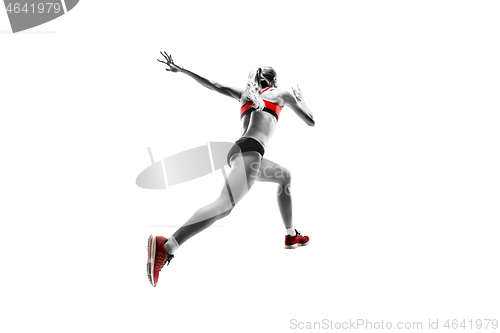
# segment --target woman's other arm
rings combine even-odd
[[[302,93],[298,85],[296,90],[292,87],[293,94],[287,91],[286,90],[283,96],[286,105],[288,105],[304,122],[310,126],[314,126],[315,122],[311,111],[305,102],[302,96]]]

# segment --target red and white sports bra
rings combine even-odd
[[[265,106],[263,110],[262,111],[272,114],[278,121],[280,113],[283,107],[277,104],[268,101],[263,99]],[[253,101],[249,101],[241,107],[240,112],[240,118],[247,114],[251,113],[252,112],[256,110],[251,106],[253,105]],[[272,87],[267,87],[269,88],[264,89],[260,94],[261,94]]]

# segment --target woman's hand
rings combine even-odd
[[[285,101],[285,105],[289,106],[303,121],[310,126],[314,126],[315,124],[311,110],[308,107],[303,99],[302,93],[299,86],[297,84],[297,88],[291,87],[293,94],[286,90],[283,96]]]
[[[180,72],[184,69],[174,63],[172,56],[167,54],[166,52],[163,52],[159,51],[166,60],[166,62],[161,60],[157,59],[158,61],[165,64],[169,66],[169,68],[166,68],[166,71],[176,72]]]
[[[302,93],[299,86],[297,84],[297,89],[294,89],[294,87],[291,87],[292,91],[294,95],[297,100],[297,101],[301,102],[302,100]]]

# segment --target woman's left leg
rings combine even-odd
[[[172,235],[180,247],[183,243],[188,239],[207,228],[216,221],[228,215],[232,209],[246,194],[256,180],[260,166],[261,156],[258,152],[250,151],[239,155],[235,158],[231,169],[227,177],[227,182],[224,186],[218,198],[213,202],[197,210],[191,218],[180,228]],[[166,250],[170,253],[176,250],[168,245]]]
[[[234,160],[232,168],[228,175],[226,183],[218,198],[213,202],[196,211],[192,217],[168,239],[164,237],[151,235],[148,241],[148,261],[147,266],[148,278],[153,286],[157,285],[159,274],[163,266],[173,258],[173,253],[180,245],[193,236],[207,228],[219,219],[228,215],[232,209],[247,193],[257,178],[262,156],[257,151],[248,151],[238,155]]]

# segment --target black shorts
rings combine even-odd
[[[241,152],[242,153],[249,151],[254,151],[258,152],[262,156],[263,156],[265,151],[264,148],[260,142],[250,137],[243,137],[238,140],[237,140],[228,153],[227,157],[228,165],[230,165],[230,161],[233,156]]]

